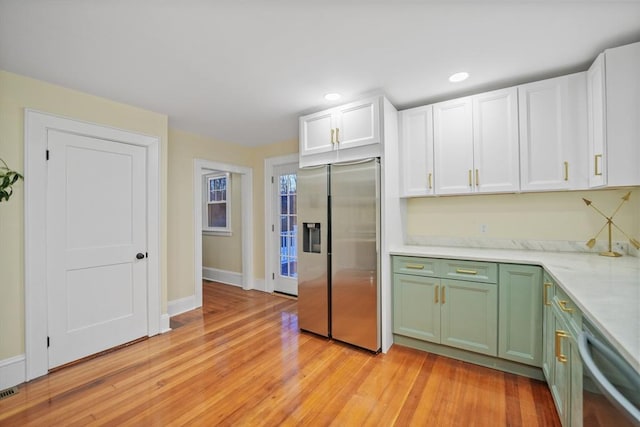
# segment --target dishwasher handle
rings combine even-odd
[[[589,331],[583,330],[580,334],[578,340],[578,346],[580,355],[583,363],[583,367],[591,374],[592,378],[600,390],[609,400],[613,404],[623,411],[634,424],[640,425],[640,410],[623,395],[615,387],[600,370],[593,360],[589,346],[589,342],[631,382],[636,389],[640,389],[640,376],[618,355],[606,345],[591,334]]]

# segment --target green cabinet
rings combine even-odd
[[[407,257],[394,257],[394,318],[393,330],[395,334],[493,356],[497,356],[497,312],[498,296],[496,282],[498,274],[485,273],[492,267],[497,270],[496,264],[484,263],[452,264],[447,260]],[[439,277],[451,277],[452,274],[461,274],[469,280],[454,280]],[[479,281],[474,281],[474,271],[480,271]],[[492,276],[494,283],[482,283]]]
[[[582,426],[582,365],[577,346],[577,339],[581,322],[581,313],[562,289],[545,273],[543,284],[543,305],[544,309],[543,340],[543,361],[542,366],[560,419],[563,427],[576,426]]]
[[[543,313],[542,296],[542,269],[537,266],[508,264],[499,264],[499,336],[498,357],[534,366],[541,367],[542,361]]]
[[[441,304],[441,343],[446,345],[492,356],[497,356],[497,311],[498,298],[497,285],[458,280],[442,279]]]
[[[439,296],[440,279],[436,278],[396,273],[394,277],[394,301],[395,309],[393,314],[394,328],[394,333],[422,340],[440,343],[440,313]]]

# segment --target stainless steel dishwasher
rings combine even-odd
[[[579,351],[583,367],[583,427],[590,427],[624,427],[629,426],[636,427],[640,426],[640,374],[624,360],[602,334],[588,320],[584,318],[582,332],[579,337],[578,342]]]

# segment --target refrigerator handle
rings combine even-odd
[[[340,166],[348,166],[361,164],[376,160],[379,159],[376,157],[372,157],[374,158],[367,158],[365,159],[348,162],[334,163],[331,165]]]

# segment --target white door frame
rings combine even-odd
[[[47,184],[47,170],[46,157],[48,130],[55,130],[140,146],[146,148],[147,176],[147,247],[150,255],[148,259],[147,295],[148,315],[148,337],[160,333],[161,314],[160,181],[160,141],[158,137],[145,135],[53,115],[25,108],[25,127],[24,131],[25,167],[24,179],[25,191],[25,255],[25,343],[26,381],[48,374],[47,329],[48,331],[46,256],[46,242],[47,208],[46,204]]]
[[[194,265],[195,273],[194,292],[195,308],[201,307],[203,302],[202,289],[202,260],[203,188],[203,173],[207,171],[220,171],[241,174],[242,234],[242,286],[244,290],[254,289],[253,272],[253,173],[252,168],[201,159],[194,159],[194,170],[193,174],[194,192]]]
[[[274,293],[273,267],[276,255],[273,250],[275,246],[275,234],[272,230],[270,224],[275,224],[276,218],[274,218],[273,210],[272,189],[271,177],[274,176],[274,169],[276,166],[299,162],[299,156],[297,152],[295,154],[266,158],[264,162],[264,179],[265,225],[265,292]]]

